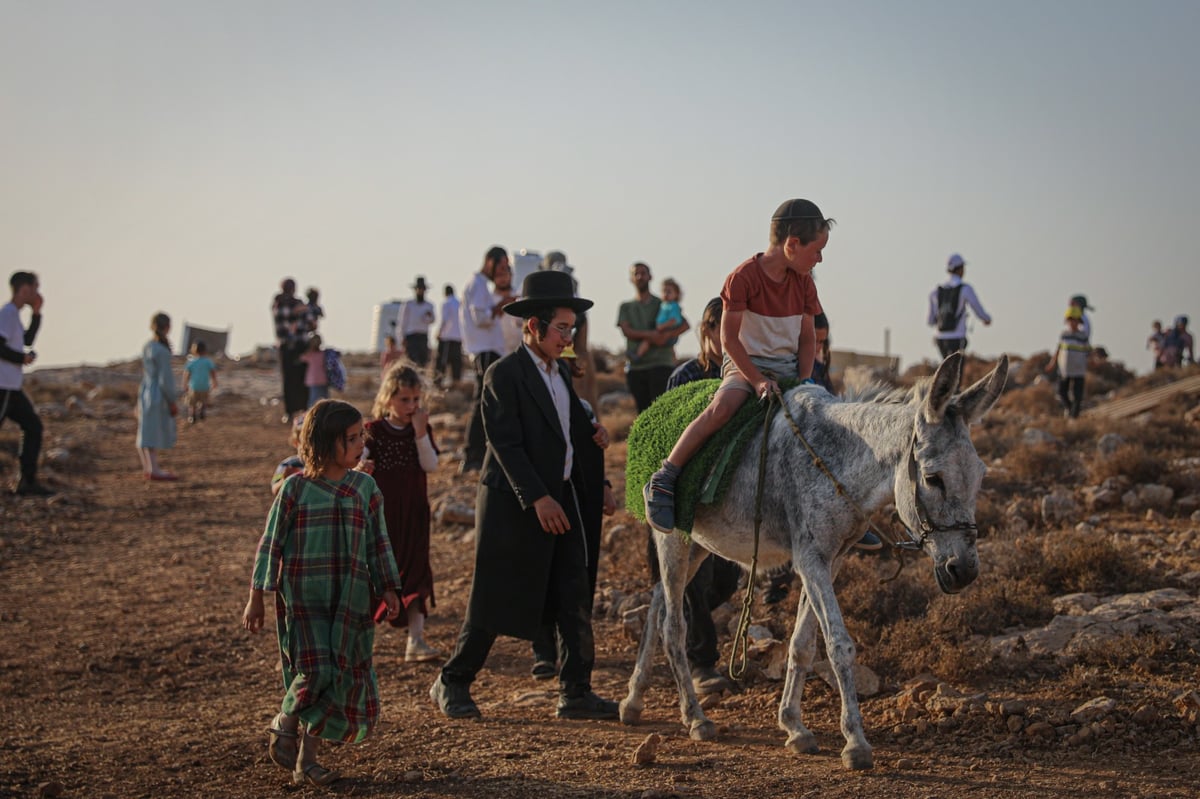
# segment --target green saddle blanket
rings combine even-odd
[[[708,405],[721,383],[720,379],[706,379],[685,384],[663,394],[635,420],[627,440],[626,485],[626,509],[640,519],[646,519],[642,488],[668,455],[684,430]],[[765,415],[772,404],[748,400],[725,426],[711,437],[685,467],[676,483],[675,504],[675,528],[691,533],[697,504],[715,504],[724,497],[742,453],[752,437],[762,429]]]

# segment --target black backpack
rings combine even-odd
[[[961,282],[959,285],[951,287],[939,286],[937,290],[937,308],[936,317],[937,327],[940,332],[951,332],[957,328],[961,315],[959,311],[959,302],[962,286]]]

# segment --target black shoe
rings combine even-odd
[[[877,551],[882,549],[882,540],[872,531],[868,529],[863,535],[860,540],[853,545],[853,548],[865,551]]]
[[[619,718],[619,707],[616,702],[603,699],[590,690],[579,695],[570,697],[565,694],[560,694],[556,714],[558,718],[567,719],[581,719],[614,720]]]
[[[44,497],[53,496],[56,492],[41,484],[36,479],[26,478],[21,478],[13,492],[17,496]]]
[[[481,713],[471,697],[468,685],[452,684],[445,684],[440,675],[431,687],[429,693],[431,699],[444,714],[451,719],[474,718],[481,718]]]
[[[558,672],[556,664],[548,660],[536,660],[530,672],[535,680],[544,680],[551,679],[557,676]]]

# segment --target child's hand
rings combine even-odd
[[[599,423],[594,423],[595,432],[593,436],[593,441],[602,449],[606,449],[609,445],[609,437],[606,429]]]
[[[177,404],[172,402],[168,404],[169,413],[171,417],[176,417],[178,412]]]
[[[264,620],[263,592],[258,589],[252,589],[247,603],[243,613],[242,624],[243,628],[251,632],[257,632],[262,629]]]
[[[392,588],[384,591],[381,598],[387,606],[388,610],[386,618],[388,621],[395,619],[399,616],[401,605],[397,594]]]
[[[375,465],[375,461],[372,459],[364,459],[357,464],[356,469],[359,471],[369,475],[373,475]]]
[[[616,501],[611,487],[607,483],[604,487],[603,500],[603,507],[602,512],[604,516],[611,516],[615,514],[616,506]]]
[[[428,411],[422,407],[418,407],[413,412],[411,418],[411,423],[413,427],[414,437],[418,439],[426,435],[428,428],[428,422],[429,418]]]

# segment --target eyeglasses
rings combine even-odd
[[[549,329],[555,331],[564,339],[572,340],[578,328],[565,325],[558,325],[550,326]]]

